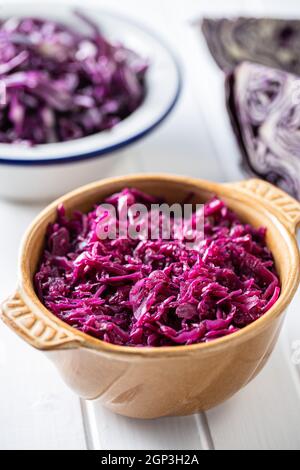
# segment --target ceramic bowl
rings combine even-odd
[[[105,36],[114,42],[120,41],[149,61],[150,65],[146,78],[147,93],[144,101],[138,109],[112,129],[73,141],[27,147],[15,144],[0,144],[0,196],[16,200],[28,201],[37,200],[52,200],[70,190],[101,177],[113,176],[124,154],[119,150],[147,135],[166,119],[173,109],[180,95],[182,82],[180,67],[177,59],[168,45],[145,26],[123,16],[105,11],[95,6],[82,5],[77,0],[57,3],[48,1],[43,2],[31,1],[19,2],[12,0],[1,6],[0,19],[16,16],[21,17],[27,16],[44,18],[62,22],[74,28],[89,33],[89,29],[73,14],[73,9],[79,9],[99,25]]]
[[[214,407],[230,397],[252,380],[264,366],[275,346],[286,311],[298,287],[300,274],[300,260],[295,230],[300,223],[300,204],[282,191],[261,180],[251,180],[230,184],[219,184],[190,178],[164,175],[143,175],[104,180],[84,187],[63,197],[46,208],[33,223],[25,235],[20,253],[18,287],[16,293],[2,305],[2,320],[28,343],[42,351],[52,360],[71,389],[84,399],[99,400],[113,412],[135,418],[153,418],[171,415],[185,415]],[[64,204],[69,215],[76,209],[87,211],[110,194],[128,186],[136,187],[153,195],[164,196],[169,203],[180,202],[193,192],[195,202],[203,202],[216,193],[245,221],[255,226],[266,226],[268,230],[267,242],[274,255],[282,287],[282,293],[276,304],[260,319],[236,333],[209,343],[187,346],[152,348],[135,348],[111,345],[82,333],[59,320],[42,305],[34,291],[33,280],[42,251],[46,229],[49,223],[55,221],[57,204]]]

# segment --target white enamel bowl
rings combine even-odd
[[[101,29],[109,39],[122,42],[150,61],[150,67],[147,76],[147,96],[138,110],[111,130],[69,142],[41,145],[30,148],[13,144],[0,144],[0,197],[23,200],[47,200],[62,194],[82,184],[90,182],[98,178],[111,175],[122,156],[120,149],[136,141],[155,129],[172,111],[179,97],[181,89],[181,76],[179,64],[170,49],[154,34],[131,20],[102,10],[96,7],[87,6],[74,2],[64,2],[57,4],[49,1],[43,2],[23,2],[19,4],[13,1],[1,6],[0,18],[32,16],[60,21],[82,30],[86,27],[72,12],[73,8],[79,8],[101,26]]]

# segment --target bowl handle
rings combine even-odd
[[[277,187],[263,180],[257,179],[251,179],[239,182],[225,184],[226,187],[237,189],[249,196],[253,199],[254,198],[264,202],[264,204],[268,205],[270,208],[294,236],[300,226],[300,203],[295,199]]]
[[[42,350],[69,349],[79,347],[83,339],[62,326],[60,326],[38,310],[34,311],[27,306],[22,297],[21,293],[18,290],[14,295],[9,298],[1,305],[0,316],[4,322],[20,336],[31,345],[36,348]]]

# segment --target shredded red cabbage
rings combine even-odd
[[[67,141],[90,135],[113,127],[132,113],[141,105],[146,93],[145,78],[148,66],[147,62],[132,51],[120,44],[113,44],[106,39],[95,24],[81,13],[75,12],[90,29],[90,34],[84,34],[63,24],[34,18],[11,18],[5,21],[0,21],[0,80],[4,97],[0,105],[0,143],[22,143],[30,145]]]
[[[174,346],[206,342],[234,333],[258,319],[274,305],[280,294],[280,282],[274,266],[273,257],[266,245],[266,228],[255,229],[241,222],[222,200],[215,198],[204,205],[205,223],[205,236],[196,248],[191,249],[183,240],[176,239],[164,240],[130,239],[100,240],[97,231],[103,217],[97,208],[87,214],[76,212],[70,219],[66,217],[64,207],[59,207],[57,221],[48,228],[45,248],[35,280],[36,291],[43,304],[57,317],[83,332],[110,343],[129,346]],[[149,204],[161,201],[134,189],[127,189],[110,197],[105,201],[119,207],[126,201],[129,207],[134,203],[148,204],[150,215],[152,210]]]

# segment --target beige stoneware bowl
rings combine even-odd
[[[63,197],[46,208],[33,223],[25,235],[21,249],[17,292],[2,305],[1,319],[29,344],[42,351],[53,361],[66,383],[80,396],[86,399],[99,400],[113,412],[134,418],[153,418],[172,415],[186,415],[213,407],[228,399],[256,376],[264,366],[276,343],[286,311],[299,285],[300,271],[299,252],[296,239],[296,230],[300,222],[300,204],[283,192],[261,180],[251,180],[230,184],[220,184],[189,178],[165,175],[140,175],[104,180],[84,187]],[[268,230],[267,242],[274,255],[282,286],[281,296],[272,309],[257,321],[239,332],[206,344],[186,346],[154,348],[134,348],[111,345],[79,332],[58,319],[43,306],[34,291],[33,280],[43,247],[45,232],[49,223],[55,221],[57,205],[64,204],[69,214],[76,210],[86,211],[112,193],[120,190],[127,186],[133,186],[157,196],[164,196],[170,203],[183,201],[187,194],[194,193],[194,201],[200,203],[216,193],[245,221],[255,226],[266,226]]]

